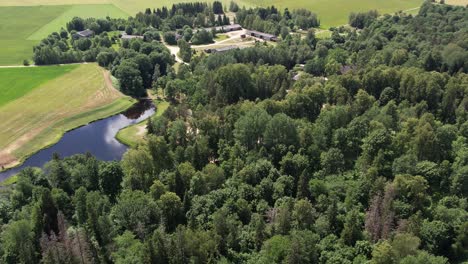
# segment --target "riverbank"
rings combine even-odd
[[[116,136],[116,139],[121,143],[131,147],[134,147],[146,136],[147,132],[146,128],[147,122],[147,118],[138,123],[127,127],[119,131]],[[164,100],[158,99],[153,100],[156,108],[156,111],[154,115],[148,118],[160,116],[166,111],[170,104],[170,103]]]
[[[3,170],[18,166],[33,154],[58,142],[66,132],[98,120],[120,113],[133,105],[136,101],[122,94],[113,87],[109,73],[95,64],[86,64],[58,78],[54,79],[0,108],[0,119],[6,129],[0,131],[0,165]]]

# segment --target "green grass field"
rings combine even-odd
[[[129,16],[125,12],[111,4],[106,4],[102,5],[72,5],[50,6],[18,6],[10,7],[0,6],[0,29],[2,33],[0,40],[0,65],[21,65],[24,59],[31,59],[33,52],[33,46],[38,44],[39,40],[45,37],[54,31],[58,31],[61,27],[65,27],[66,23],[71,20],[74,16],[103,18],[107,16],[116,17],[125,17]]]
[[[107,117],[125,110],[133,104],[134,100],[121,94],[111,86],[108,74],[95,64],[76,65],[75,68],[43,83],[36,87],[31,89],[22,96],[0,107],[0,120],[2,120],[2,128],[0,132],[0,165],[10,167],[18,164],[26,157],[37,151],[58,141],[65,132],[95,120]],[[26,86],[32,87],[37,78],[26,74],[22,77]],[[21,72],[3,77],[13,80],[17,79]],[[51,66],[49,67],[40,67],[41,70],[56,67],[60,66]],[[61,66],[67,71],[72,66]],[[0,76],[3,71],[8,71],[12,69],[0,69]],[[19,71],[26,71],[30,68],[19,68]],[[0,91],[6,88],[0,85]]]
[[[127,18],[128,14],[123,11],[115,6],[111,4],[99,4],[97,5],[74,5],[68,6],[67,10],[51,21],[45,25],[28,37],[28,40],[40,40],[48,36],[51,32],[59,30],[61,27],[65,27],[66,23],[70,21],[73,17],[78,16],[85,18],[104,18],[108,16],[114,18]]]
[[[142,140],[146,134],[146,128],[147,120],[144,120],[139,123],[124,128],[117,133],[116,138],[118,141],[128,146],[136,146],[140,140]],[[155,100],[155,104],[157,109],[156,113],[152,116],[161,116],[166,110],[169,106],[169,102],[160,100]]]
[[[148,0],[0,0],[0,6],[26,6],[49,5],[71,5],[104,4],[112,4],[124,11],[128,14],[133,15],[148,8],[155,8],[165,6],[171,6],[175,3],[186,2],[198,2],[201,0],[162,0],[158,1]],[[251,6],[250,2],[246,2],[242,1],[237,1],[240,5]],[[225,5],[229,5],[230,0],[221,0]],[[213,0],[205,0],[211,2]]]
[[[35,32],[40,29],[40,27],[48,23],[67,9],[67,6],[36,6],[32,7],[0,7],[0,29],[2,33],[2,37],[0,39],[0,65],[14,65],[21,64],[24,59],[31,59],[33,46],[37,44],[37,41],[28,40],[28,37]]]
[[[36,88],[50,80],[51,80],[69,72],[77,68],[79,65],[70,65],[61,67],[57,66],[53,67],[40,67],[18,68],[6,68],[0,70],[0,107],[1,107],[9,102],[19,98],[30,92]]]

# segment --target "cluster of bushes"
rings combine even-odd
[[[101,52],[113,50],[109,47],[111,47],[115,40],[110,38],[106,32],[104,32],[97,36],[91,39],[89,38],[78,39],[70,38],[68,32],[63,30],[59,33],[55,32],[50,35],[33,48],[33,59],[36,65],[62,64],[63,63],[92,62],[96,61],[97,55]]]

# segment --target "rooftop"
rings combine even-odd
[[[78,36],[83,37],[88,37],[93,35],[95,33],[91,30],[89,29],[85,29],[87,30],[80,31],[76,33]]]
[[[135,35],[129,35],[124,32],[123,33],[122,31],[121,36],[122,34],[121,39],[131,39],[138,38],[142,39],[144,38],[143,36]]]
[[[275,36],[275,35],[262,32],[254,30],[248,30],[248,33],[251,34],[252,34],[268,38],[275,38],[278,36]]]

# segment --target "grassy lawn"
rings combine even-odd
[[[51,21],[45,25],[28,37],[28,40],[40,40],[48,36],[52,32],[60,30],[61,26],[65,28],[67,22],[69,22],[73,17],[78,16],[85,18],[104,18],[108,16],[114,18],[127,18],[128,14],[123,11],[115,6],[111,4],[97,4],[95,5],[73,5],[67,6],[67,10]]]
[[[146,128],[147,120],[144,120],[139,123],[129,126],[119,131],[117,135],[116,134],[116,139],[122,143],[128,146],[136,146],[140,140],[142,140],[146,134]],[[155,100],[154,102],[156,106],[157,110],[153,116],[161,116],[166,110],[169,106],[169,102],[164,101],[160,100]]]
[[[79,65],[69,65],[61,67],[57,66],[51,67],[40,67],[18,68],[6,68],[0,70],[0,107],[8,103],[25,95],[46,82],[69,72],[77,68]]]
[[[134,100],[126,97],[109,85],[110,81],[106,80],[104,71],[95,64],[78,65],[75,69],[54,79],[47,81],[13,101],[0,107],[0,120],[2,120],[2,130],[0,130],[0,165],[6,165],[5,167],[16,165],[26,157],[49,145],[56,143],[65,132],[72,129],[96,120],[121,112],[133,104]],[[19,76],[11,76],[12,80]],[[29,68],[19,68],[24,71]]]
[[[322,39],[331,38],[332,32],[328,30],[321,30],[317,32],[316,32],[315,36],[320,39]]]
[[[18,180],[18,175],[13,175],[15,176],[12,176],[1,182],[0,183],[0,187],[6,187],[11,186],[11,185],[16,183]]]
[[[229,38],[229,36],[225,34],[217,34],[214,39],[215,41],[219,41],[224,40]]]

